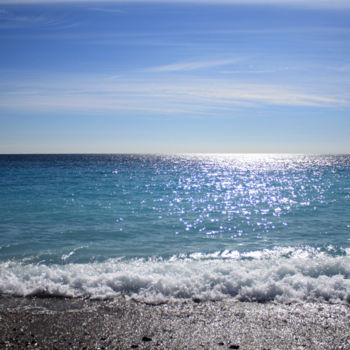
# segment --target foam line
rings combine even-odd
[[[118,259],[111,259],[102,263],[53,265],[49,266],[41,264],[26,264],[19,262],[4,262],[0,264],[0,293],[20,296],[37,295],[79,297],[104,298],[123,295],[150,302],[163,302],[171,299],[196,298],[204,300],[217,300],[227,298],[233,298],[243,301],[273,301],[280,302],[321,300],[350,303],[350,255],[334,256],[323,252],[298,249],[289,249],[250,253],[239,256],[233,251],[231,259],[229,253],[212,255],[198,254],[185,257],[173,257],[167,260],[158,259],[122,261]]]

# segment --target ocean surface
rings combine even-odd
[[[172,299],[214,300],[232,298],[243,301],[280,302],[305,301],[329,301],[335,303],[350,303],[350,155],[295,155],[263,154],[154,155],[113,155],[0,155],[0,294],[22,296],[32,295],[107,298],[121,295],[148,302],[162,302]]]

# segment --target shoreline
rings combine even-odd
[[[111,300],[100,300],[32,297],[28,298],[1,296],[0,301],[0,349],[163,349],[243,349],[248,350],[261,349],[299,349],[333,349],[344,350],[349,349],[350,339],[350,304],[311,303],[290,303],[292,304],[240,302],[230,299],[215,301],[196,302],[192,300],[172,301],[157,305],[146,304],[121,297]]]

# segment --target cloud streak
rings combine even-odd
[[[238,62],[242,60],[241,58],[236,58],[238,59],[217,60],[203,61],[197,61],[177,63],[165,65],[154,67],[147,69],[147,71],[152,72],[170,72],[189,71],[217,67],[232,64]]]
[[[28,27],[33,28],[33,27],[40,28],[69,28],[73,27],[76,23],[67,23],[51,17],[51,18],[44,15],[19,15],[12,11],[8,11],[4,9],[0,9],[0,29],[11,29],[24,28]],[[32,37],[38,38],[38,35],[33,34]],[[25,37],[21,33],[20,38]],[[2,34],[2,38],[4,37]]]
[[[104,7],[93,7],[89,8],[89,10],[97,12],[110,13],[114,14],[115,13],[124,13],[124,11],[120,10],[120,9]]]
[[[297,107],[336,108],[348,106],[349,102],[347,98],[307,92],[299,88],[288,88],[277,85],[251,84],[235,84],[229,81],[213,79],[191,79],[169,82],[169,79],[149,80],[143,79],[125,80],[116,78],[112,79],[98,77],[87,79],[76,77],[71,77],[51,79],[46,82],[36,78],[36,83],[24,82],[2,83],[0,87],[0,109],[42,111],[77,111],[122,113],[126,112],[145,113],[152,113],[168,115],[197,116],[219,115],[245,107],[262,109],[271,105]]]
[[[350,9],[350,4],[348,0],[274,0],[168,0],[167,3],[214,4],[239,5],[266,5],[289,6],[298,7],[325,8],[346,9]],[[18,4],[63,3],[99,3],[99,1],[93,0],[0,0],[0,4]],[[104,3],[164,3],[164,0],[105,0]]]

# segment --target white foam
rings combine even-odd
[[[80,246],[82,247],[78,247],[74,249],[67,254],[63,254],[61,257],[62,260],[65,261],[71,257],[73,255],[79,250],[88,247],[86,246]]]
[[[23,296],[34,295],[46,295],[103,298],[123,295],[150,302],[163,302],[173,298],[198,298],[204,300],[214,300],[226,298],[234,298],[245,301],[268,301],[289,302],[295,300],[321,300],[350,303],[350,255],[334,256],[316,250],[284,248],[267,251],[242,254],[225,251],[220,254],[196,254],[186,257],[173,257],[168,260],[158,259],[123,261],[119,259],[112,259],[102,263],[56,265],[47,266],[42,264],[27,264],[16,262],[0,263],[0,293]]]

